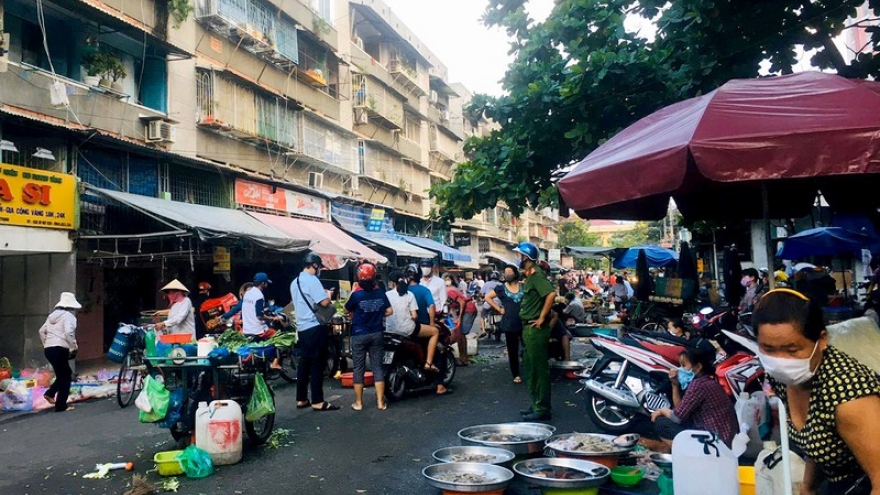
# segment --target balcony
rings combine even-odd
[[[417,96],[423,96],[427,94],[420,83],[417,68],[407,64],[402,60],[398,58],[392,59],[389,65],[389,71],[395,82],[405,88],[408,92]]]
[[[444,161],[454,163],[458,161],[460,157],[460,144],[456,141],[454,141],[444,134],[435,126],[431,126],[429,130],[429,138],[430,152],[432,156]]]
[[[346,135],[342,131],[335,129],[330,125],[322,123],[317,117],[304,117],[300,119],[301,125],[301,147],[296,154],[306,162],[328,171],[347,175],[359,173],[358,145],[356,140]]]
[[[373,82],[365,74],[352,74],[352,100],[355,113],[355,125],[362,125],[371,121],[389,130],[399,130],[403,128],[404,118],[402,104],[386,89],[380,84]]]

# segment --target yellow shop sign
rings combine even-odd
[[[0,225],[8,225],[71,230],[76,228],[76,177],[71,175],[0,163]]]

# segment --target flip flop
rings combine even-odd
[[[311,406],[311,402],[307,401],[303,404],[296,404],[296,408],[299,409],[304,409]]]
[[[321,407],[319,408],[312,407],[313,412],[314,411],[320,412],[327,411],[335,411],[340,409],[340,407],[336,405],[331,404],[327,401],[323,402]]]
[[[387,403],[386,403],[376,407],[381,411],[383,411],[387,409]]]
[[[423,366],[426,371],[431,371],[436,373],[440,371],[438,367],[432,363],[427,363]]]
[[[363,410],[363,406],[358,406],[358,405],[354,403],[352,404],[351,405],[351,409],[355,410],[356,411],[361,411]]]
[[[521,377],[515,377],[513,380],[513,382],[518,384],[521,383],[522,383],[522,381]]]

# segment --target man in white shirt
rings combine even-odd
[[[185,334],[187,333],[195,335],[195,319],[193,311],[193,305],[188,296],[189,291],[179,280],[175,279],[159,290],[165,294],[165,298],[169,301],[170,305],[167,319],[163,322],[157,323],[155,327],[158,331],[165,330],[169,334]]]
[[[420,261],[420,267],[423,277],[420,284],[430,290],[435,303],[435,308],[438,313],[442,312],[446,305],[447,297],[446,285],[442,278],[434,274],[433,269],[433,261],[429,259],[424,259]]]
[[[242,329],[244,334],[250,336],[258,336],[263,334],[269,329],[267,323],[275,319],[269,316],[264,316],[265,300],[263,292],[271,282],[266,273],[260,272],[255,275],[254,280],[254,285],[243,295],[241,312],[242,318]]]

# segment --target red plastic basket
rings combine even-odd
[[[178,334],[168,334],[158,335],[158,341],[166,344],[186,344],[190,343],[194,341],[194,334],[188,333],[180,333]]]
[[[353,373],[351,372],[341,374],[341,381],[343,388],[353,388]],[[366,371],[364,378],[364,386],[369,387],[374,385],[374,379],[372,371]]]

